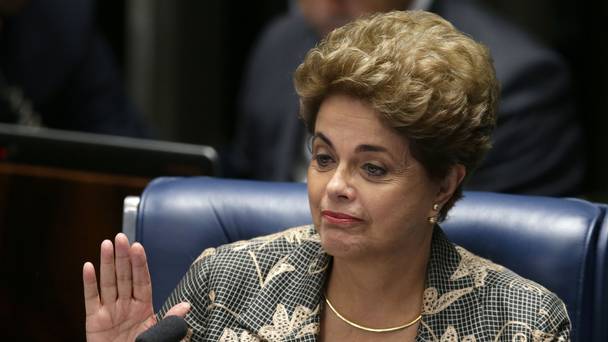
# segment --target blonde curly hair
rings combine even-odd
[[[296,70],[294,79],[295,87],[300,98],[300,115],[312,133],[321,102],[332,93],[344,93],[366,101],[381,114],[386,123],[409,139],[412,153],[433,179],[443,179],[454,164],[464,165],[468,176],[477,167],[491,146],[491,133],[495,125],[499,88],[489,50],[456,29],[448,22],[437,15],[422,11],[394,11],[361,18],[331,32],[319,45],[308,52],[303,63]],[[444,219],[448,211],[462,195],[461,184],[442,209],[438,218]]]

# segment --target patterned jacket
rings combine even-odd
[[[192,308],[186,319],[191,329],[191,341],[316,341],[319,329],[320,313],[323,308],[323,290],[330,258],[323,250],[313,226],[303,226],[289,229],[276,234],[205,250],[196,260],[159,313],[161,317],[172,306],[182,301],[191,302]],[[424,293],[422,319],[418,328],[416,341],[456,342],[461,341],[522,341],[541,342],[569,340],[570,324],[565,305],[557,296],[541,286],[449,242],[440,228],[436,226],[431,245],[431,255],[427,269],[427,287]]]

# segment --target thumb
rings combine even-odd
[[[175,316],[182,317],[182,318],[190,311],[191,307],[190,303],[184,302],[182,302],[174,306],[169,310],[167,312],[164,316],[163,318],[165,318],[168,316],[174,315]]]

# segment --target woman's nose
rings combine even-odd
[[[327,191],[328,195],[332,200],[339,201],[348,201],[354,199],[355,195],[354,189],[351,183],[352,179],[348,169],[346,167],[338,166],[338,167],[333,174],[327,185]]]

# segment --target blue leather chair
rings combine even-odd
[[[572,341],[607,341],[608,307],[608,261],[607,257],[608,227],[605,220],[606,206],[580,200],[475,192],[466,192],[463,200],[458,202],[442,226],[451,240],[475,253],[505,266],[525,277],[532,279],[558,294],[565,301],[573,324]],[[159,178],[149,184],[140,198],[126,198],[125,203],[125,216],[123,230],[132,241],[140,241],[146,248],[153,285],[154,305],[158,308],[176,285],[191,263],[205,248],[275,232],[287,227],[311,223],[305,184],[234,180],[203,177],[187,178]]]
[[[599,232],[597,241],[596,264],[595,268],[597,273],[596,275],[595,292],[593,300],[595,302],[593,314],[595,324],[594,329],[594,337],[593,341],[608,341],[608,224],[608,220],[604,218],[601,230]],[[606,210],[608,209],[604,204],[603,209]]]

